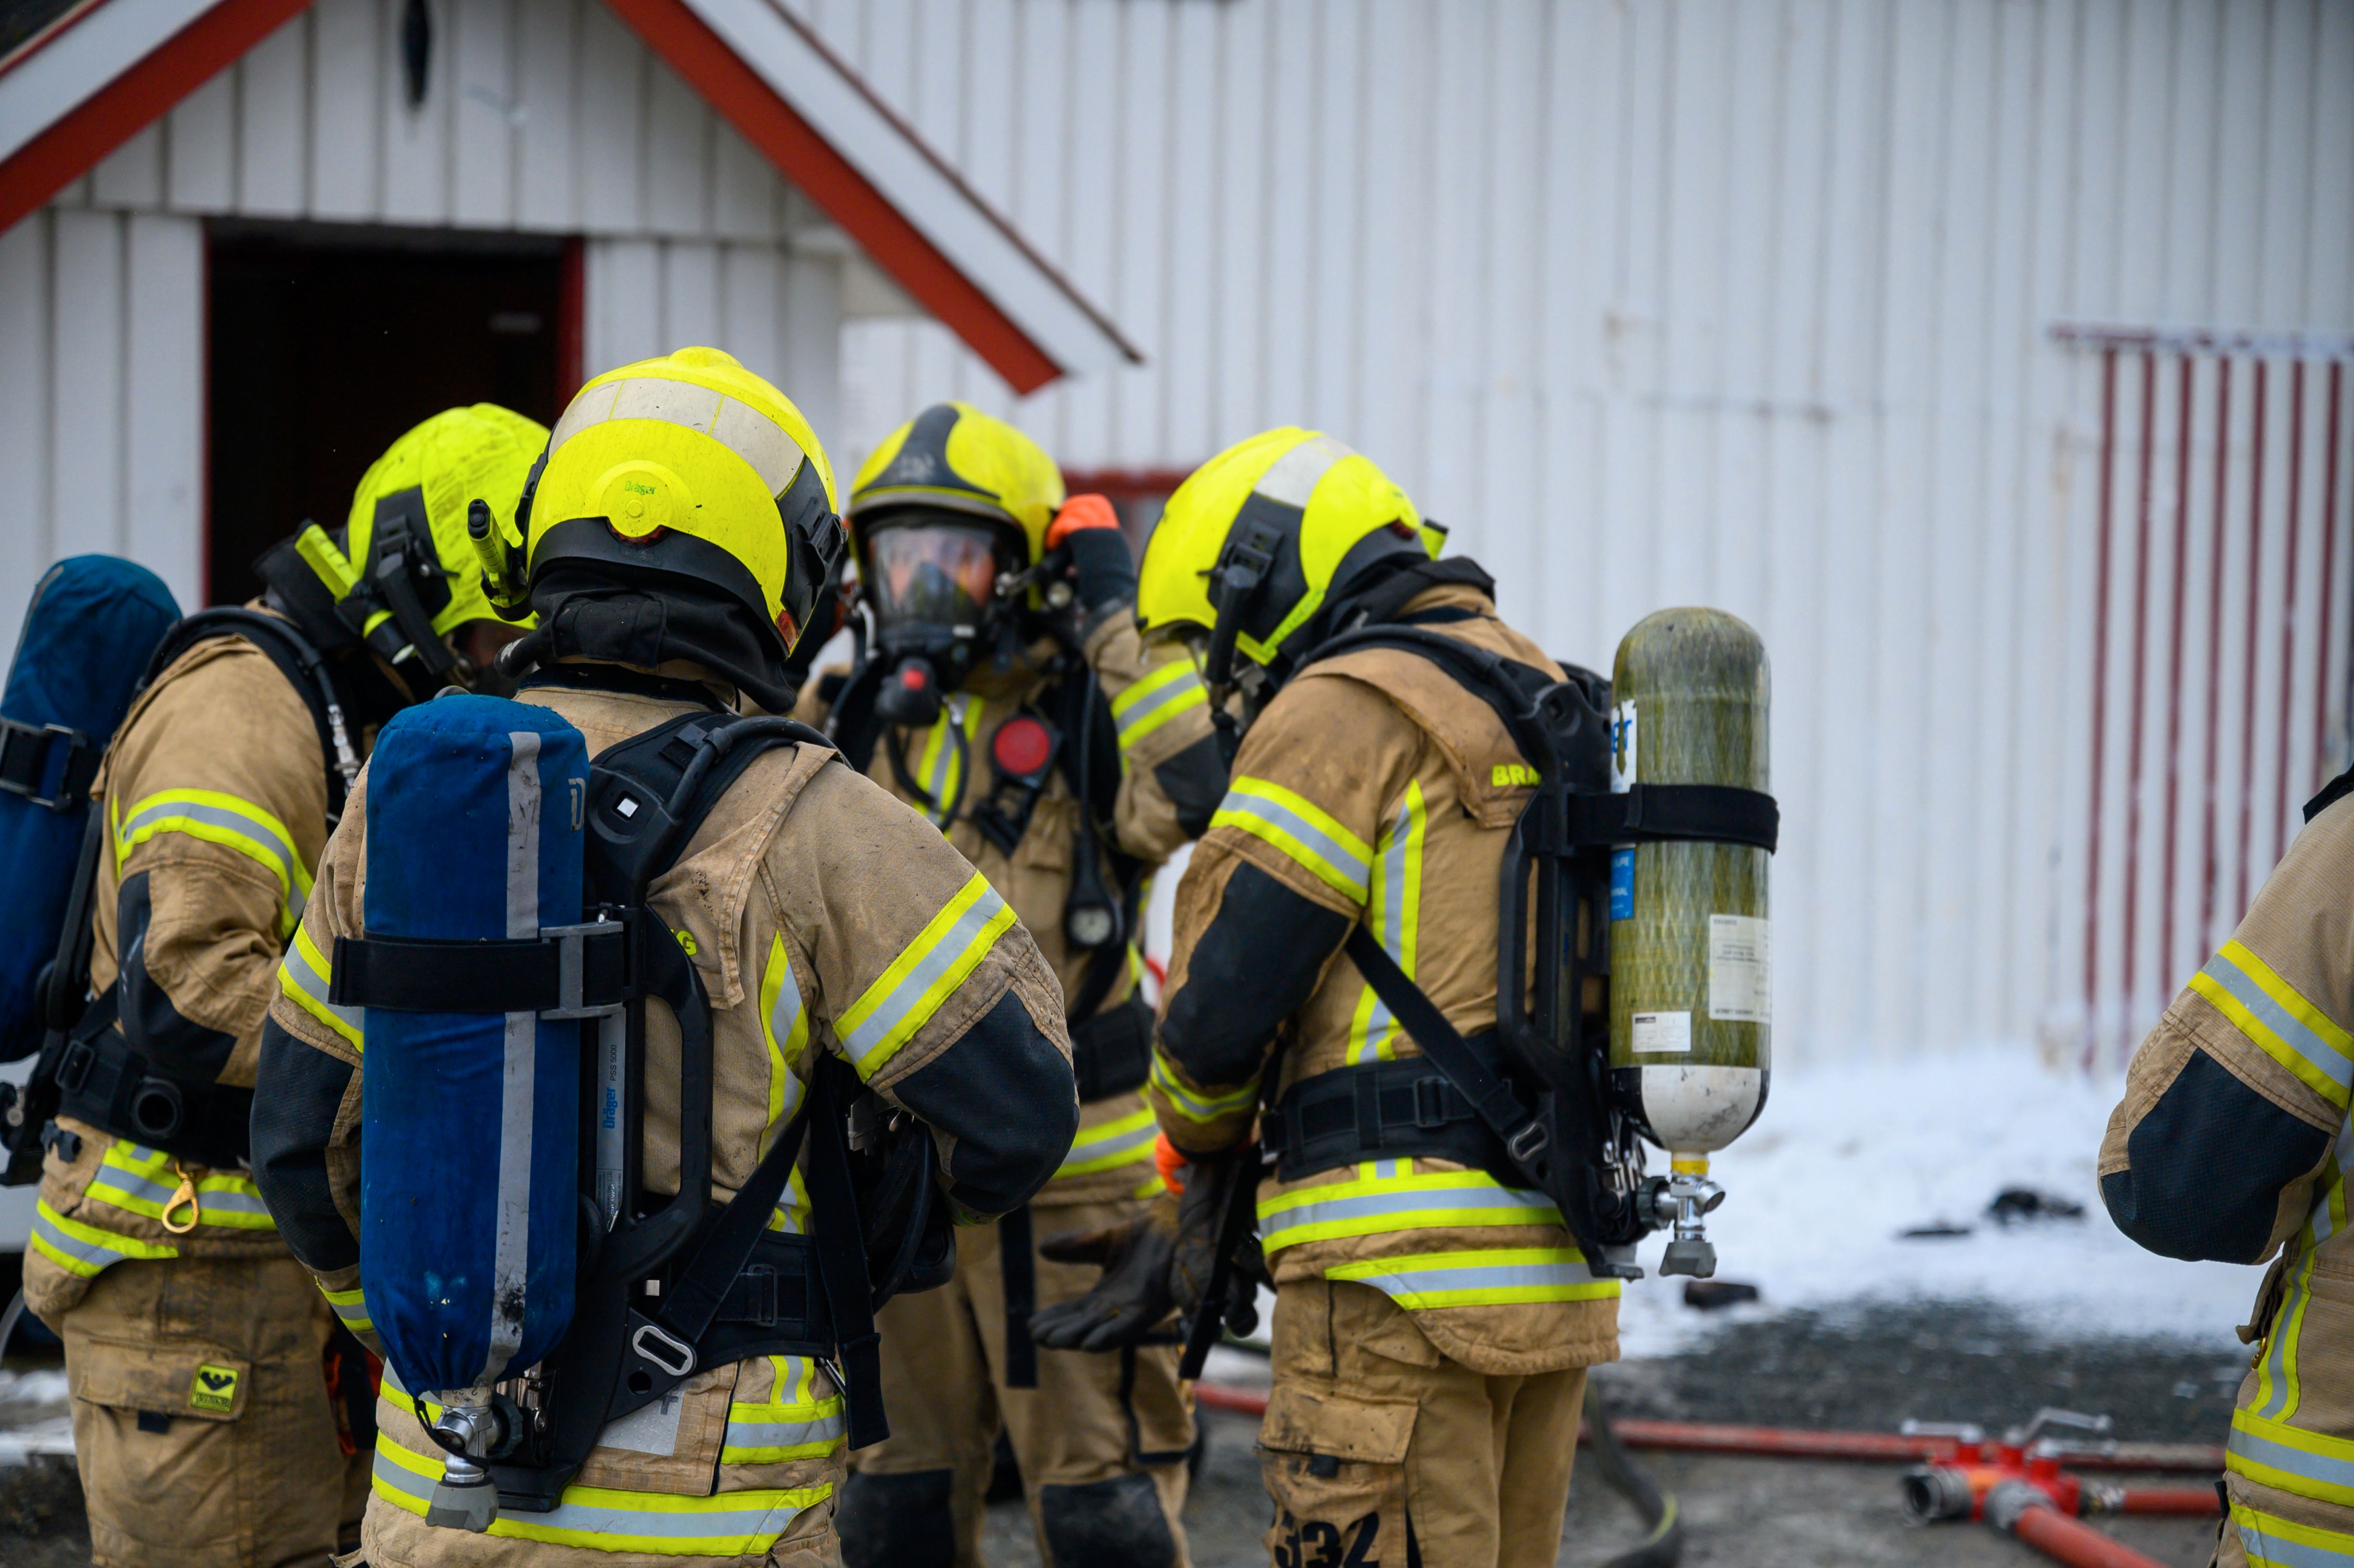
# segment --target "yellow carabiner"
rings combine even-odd
[[[178,1159],[174,1159],[172,1168],[178,1180],[178,1187],[162,1210],[160,1219],[164,1230],[175,1234],[186,1234],[196,1228],[201,1219],[201,1210],[195,1181]],[[185,1221],[175,1221],[175,1213],[185,1204],[188,1213]]]

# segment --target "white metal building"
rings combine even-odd
[[[951,393],[1012,408],[1065,461],[1147,488],[1252,429],[1292,420],[1324,427],[1384,463],[1501,582],[1504,607],[1562,654],[1605,669],[1622,630],[1657,607],[1708,601],[1756,623],[1776,661],[1777,1041],[1785,1056],[2030,1037],[2115,1057],[2229,928],[2307,793],[2344,761],[2354,417],[2339,389],[2354,332],[2354,4],[2322,0],[797,0],[824,36],[1140,341],[1145,364],[1015,402],[936,327],[862,323],[849,333],[846,424],[854,448],[924,401]],[[2055,339],[2055,325],[2260,329],[2241,341]]]

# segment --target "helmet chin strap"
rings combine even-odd
[[[1210,576],[1209,595],[1216,613],[1204,664],[1203,675],[1215,736],[1224,762],[1230,768],[1239,746],[1241,729],[1228,705],[1236,686],[1235,662],[1241,627],[1260,596],[1270,575],[1283,537],[1278,528],[1257,519],[1246,522],[1228,541]]]

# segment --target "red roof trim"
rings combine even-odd
[[[0,164],[0,231],[11,228],[305,8],[311,0],[222,0],[52,124]],[[77,19],[89,15],[91,8],[75,13]]]
[[[1064,371],[681,0],[606,0],[612,9],[790,180],[835,221],[915,299],[951,329],[1019,393],[1034,392]]]

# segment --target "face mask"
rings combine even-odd
[[[928,518],[875,529],[869,536],[862,573],[864,596],[874,616],[878,655],[893,666],[878,694],[878,713],[894,724],[920,726],[936,721],[943,694],[960,686],[1003,613],[995,591],[1001,576],[1010,570],[1010,543],[1001,530],[979,524]]]

